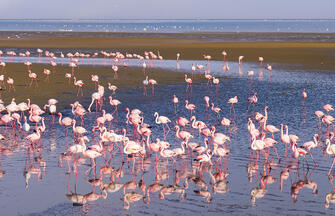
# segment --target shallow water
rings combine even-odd
[[[216,169],[217,156],[213,157],[214,166],[211,168],[204,163],[202,172],[196,169],[196,163],[188,156],[177,158],[174,164],[166,164],[166,160],[161,159],[155,170],[155,154],[144,161],[143,170],[141,158],[136,158],[135,174],[132,174],[132,161],[123,156],[123,164],[116,143],[110,160],[110,155],[107,151],[105,157],[96,159],[97,167],[85,174],[90,167],[90,161],[86,160],[78,169],[78,174],[68,172],[66,161],[59,168],[59,157],[73,142],[72,131],[65,139],[65,128],[56,123],[52,126],[51,117],[47,116],[47,131],[42,135],[41,144],[29,149],[23,133],[16,131],[15,136],[9,127],[5,134],[3,126],[1,130],[9,139],[2,141],[1,168],[6,173],[0,180],[0,207],[5,215],[113,215],[128,214],[132,215],[157,214],[173,215],[178,214],[206,214],[229,213],[233,215],[264,215],[280,213],[286,215],[329,214],[335,209],[331,203],[329,209],[324,208],[326,193],[335,192],[327,175],[332,158],[323,154],[323,145],[311,151],[319,166],[315,168],[310,156],[306,157],[303,166],[301,158],[298,169],[289,149],[285,159],[285,146],[280,141],[277,146],[280,162],[272,151],[267,162],[261,152],[257,163],[259,168],[255,170],[252,176],[248,175],[248,169],[256,164],[255,154],[251,154],[249,147],[250,143],[247,127],[247,120],[254,115],[254,111],[246,112],[248,98],[255,92],[260,96],[254,110],[263,113],[264,107],[269,106],[269,123],[278,127],[282,123],[288,125],[289,132],[300,137],[299,145],[312,139],[314,133],[319,133],[324,141],[325,126],[322,131],[317,128],[317,120],[313,113],[325,104],[332,103],[334,75],[330,71],[326,74],[312,71],[288,71],[273,64],[274,68],[271,72],[264,69],[260,70],[258,64],[244,64],[240,67],[235,62],[229,62],[230,72],[222,71],[222,62],[210,62],[211,74],[220,77],[220,83],[218,89],[213,85],[207,86],[207,80],[197,71],[194,75],[194,81],[191,92],[185,92],[185,84],[183,80],[172,82],[163,82],[156,86],[154,97],[148,87],[148,96],[143,96],[143,89],[133,86],[124,86],[117,91],[116,96],[122,103],[119,107],[119,114],[114,116],[111,128],[119,135],[121,129],[126,127],[124,107],[137,108],[143,111],[144,122],[152,125],[153,139],[163,139],[163,132],[161,126],[154,123],[154,111],[173,120],[180,116],[191,117],[189,112],[183,107],[185,98],[197,106],[195,112],[196,118],[203,121],[208,125],[215,125],[218,132],[225,132],[224,127],[217,124],[215,113],[210,110],[207,114],[203,97],[207,95],[215,105],[223,109],[222,116],[232,119],[231,141],[227,146],[231,152],[226,158],[229,169],[221,165]],[[156,179],[164,187],[175,186],[173,192],[161,200],[160,192],[150,193],[150,204],[145,190],[146,198],[130,204],[129,210],[123,209],[123,188],[114,193],[108,193],[104,200],[102,189],[99,185],[95,187],[88,183],[90,179],[102,177],[103,184],[108,184],[112,175],[100,175],[101,167],[110,165],[115,171],[122,170],[120,175],[114,174],[114,183],[125,184],[133,179],[137,184],[141,180],[148,186],[156,183]],[[178,69],[175,61],[156,61],[154,66],[168,73],[173,71],[188,72],[191,77],[191,63],[206,64],[206,62],[181,61]],[[94,190],[100,198],[95,201],[88,201],[83,205],[75,207],[65,194],[78,194],[87,196]],[[210,176],[215,173],[226,174],[227,185],[225,193],[214,193]],[[307,188],[299,188],[295,199],[292,198],[291,188],[298,180],[316,182],[318,192],[313,194],[312,190]],[[89,96],[94,90],[92,86],[85,89],[85,97],[79,98],[73,96],[73,101],[78,99],[87,108],[91,98]],[[235,105],[236,117],[230,114],[227,100],[235,95],[239,96],[239,103]],[[93,112],[86,115],[85,128],[91,129],[100,113]],[[256,198],[255,203],[251,202],[251,190],[264,187],[267,191],[262,198]],[[180,141],[171,130],[166,138],[173,148],[179,147]],[[290,167],[290,177],[283,181],[283,188],[280,192],[280,173],[285,167]],[[277,180],[272,184],[262,185],[261,176],[271,175]],[[179,97],[179,111],[175,116],[172,101],[173,93]],[[201,189],[211,194],[209,201],[193,192]],[[98,141],[99,133],[88,132],[90,141],[88,145]],[[110,113],[115,110],[105,100],[103,108]],[[301,96],[302,88],[307,89],[308,97],[303,103]],[[193,132],[195,138],[191,141],[198,142],[197,131],[187,126],[187,131]],[[63,109],[63,115],[73,117],[70,109]],[[104,67],[103,59],[97,61],[95,67]],[[139,62],[128,60],[129,65],[141,66]],[[113,81],[113,74],[109,74],[104,81]],[[130,124],[127,135],[132,138],[132,128]],[[254,76],[248,76],[247,70],[254,70]],[[134,191],[143,195],[138,185]],[[188,187],[185,187],[185,178],[188,178]],[[140,86],[144,76],[138,80]],[[280,138],[276,133],[275,137],[279,142]],[[202,179],[205,183],[196,185]],[[164,174],[168,174],[169,178],[163,178]],[[132,70],[130,66],[123,71]],[[63,70],[56,73],[70,72]],[[111,93],[106,92],[106,98]],[[169,125],[173,128],[174,122]],[[112,144],[105,143],[106,147]],[[141,68],[138,73],[143,73]]]

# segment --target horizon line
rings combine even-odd
[[[211,20],[215,21],[216,20],[218,21],[223,20],[221,21],[228,20],[226,21],[233,20],[239,20],[243,21],[254,20],[261,20],[265,21],[270,20],[274,21],[278,20],[331,20],[335,20],[335,18],[191,18],[173,19],[157,18],[159,19],[149,18],[132,18],[128,19],[116,18],[91,18],[93,19],[87,18],[0,18],[0,21],[22,20],[33,21],[37,20],[44,21],[55,21],[59,20],[70,21],[86,21],[84,20],[91,21],[98,21],[102,20],[109,21],[136,21],[140,20],[149,21],[170,21],[174,20],[177,21],[190,20],[194,21]]]

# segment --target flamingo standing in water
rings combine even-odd
[[[108,83],[108,89],[114,92],[111,94],[115,94],[115,93],[118,88],[117,86],[113,85],[110,83]]]
[[[234,111],[234,115],[235,113],[234,104],[238,103],[238,97],[236,96],[234,97],[229,99],[228,102],[229,103],[231,104],[230,109],[230,113],[232,109]]]
[[[58,114],[59,118],[59,124],[65,126],[66,128],[66,133],[65,137],[67,137],[68,132],[68,128],[71,126],[72,126],[73,121],[74,120],[68,117],[62,118],[62,113],[59,112]]]
[[[162,124],[163,129],[164,133],[164,139],[165,139],[170,130],[170,126],[169,128],[168,123],[172,121],[168,118],[164,116],[158,116],[160,115],[156,112],[155,111],[154,115],[156,118],[155,120],[156,124]],[[168,128],[168,131],[165,135],[165,130],[164,126],[165,124]]]
[[[113,99],[111,95],[110,97],[109,95],[110,105],[115,107],[115,109],[113,113],[116,112],[117,112],[118,115],[118,111],[117,106],[121,104],[121,102],[119,100],[115,99]]]
[[[221,108],[218,107],[214,107],[214,103],[211,103],[211,110],[217,114],[217,122],[219,120],[220,116],[220,112],[222,112]]]
[[[330,176],[332,168],[333,168],[335,161],[335,144],[331,144],[331,141],[328,139],[326,139],[326,146],[327,144],[326,152],[328,155],[332,155],[334,158],[331,166],[328,173],[328,176]]]
[[[95,100],[96,102],[96,112],[98,112],[98,102],[101,98],[101,94],[98,92],[94,92],[92,95],[92,100],[88,108],[88,111],[91,112],[91,107],[93,104]]]
[[[147,96],[147,90],[146,89],[149,84],[148,77],[147,75],[146,78],[146,79],[142,81],[144,90],[143,95],[146,96]]]
[[[193,104],[189,104],[189,101],[187,100],[185,100],[185,107],[188,111],[189,109],[192,117],[192,111],[197,107]]]
[[[210,98],[208,96],[204,96],[204,100],[206,105],[206,111],[207,113],[209,106],[210,108],[209,100],[210,102]]]
[[[152,95],[154,95],[154,85],[157,85],[158,84],[156,80],[152,79],[150,79],[147,81],[149,82],[147,83],[152,85]]]
[[[260,67],[262,67],[262,62],[263,64],[264,58],[262,57],[258,57],[258,61],[260,62]]]
[[[238,60],[240,66],[242,63],[242,59],[243,61],[244,56],[240,56],[239,55]]]
[[[307,97],[307,93],[305,89],[303,89],[302,96],[303,99],[306,99]]]
[[[173,100],[172,101],[174,105],[175,113],[178,111],[178,103],[179,101],[177,97],[175,96],[177,95],[173,95]]]
[[[35,87],[38,87],[37,78],[37,74],[36,73],[32,73],[31,70],[28,70],[29,74],[29,78],[31,79],[31,82],[29,86],[30,88],[33,83],[34,80],[35,82]]]
[[[51,73],[51,71],[47,69],[44,69],[43,72],[46,76],[45,80],[43,81],[48,82],[49,82],[49,76]]]
[[[66,79],[68,79],[68,84],[70,87],[70,83],[72,75],[70,73],[66,73],[65,76]]]
[[[83,96],[83,92],[82,87],[84,84],[82,80],[77,80],[75,76],[74,79],[74,85],[77,86],[78,86],[77,98],[78,97],[80,90],[81,92],[81,96]]]
[[[13,78],[8,77],[7,82],[8,86],[9,84],[8,92],[10,92],[11,88],[14,90],[15,93],[16,90],[14,86],[14,82]]]
[[[183,75],[185,76],[185,81],[187,86],[186,91],[186,93],[189,87],[191,92],[192,90],[192,79],[190,78],[188,78],[187,74]]]
[[[248,98],[248,103],[249,101],[248,105],[247,110],[248,111],[251,104],[252,102],[253,106],[253,111],[255,107],[255,103],[257,103],[258,99],[257,95],[258,96],[257,92],[256,94],[255,92],[253,96]]]

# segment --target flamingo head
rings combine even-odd
[[[179,127],[177,124],[174,128],[175,132],[176,131],[180,128]]]
[[[266,105],[265,110],[269,110],[269,107],[267,106]]]

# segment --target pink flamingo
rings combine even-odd
[[[8,92],[10,92],[11,88],[14,90],[15,93],[16,90],[14,86],[14,82],[13,78],[8,77],[7,82],[8,86],[9,84]]]
[[[91,75],[91,79],[95,84],[95,88],[98,84],[99,86],[99,79],[98,75]]]
[[[217,122],[219,120],[220,116],[220,112],[222,112],[221,108],[218,107],[214,107],[214,103],[211,103],[211,110],[217,114]]]
[[[106,120],[105,115],[106,111],[104,110],[103,110],[102,111],[103,116],[101,116],[96,119],[97,125],[93,127],[92,131],[94,134],[95,129],[101,128],[100,127],[101,124],[103,127]]]
[[[48,82],[49,82],[49,76],[51,73],[51,71],[47,69],[44,69],[43,72],[46,76],[45,81]]]
[[[41,136],[39,128],[36,132],[31,134],[26,137],[25,138],[30,141],[31,145],[32,144],[40,140]]]
[[[118,88],[117,86],[113,85],[110,83],[108,83],[108,89],[114,92],[111,94],[115,94],[115,93]]]
[[[117,106],[121,104],[121,102],[119,100],[115,99],[113,99],[111,95],[110,97],[109,95],[110,105],[115,107],[115,109],[113,113],[115,112],[119,113],[118,112]]]
[[[178,110],[178,103],[179,101],[177,97],[175,96],[177,95],[173,95],[173,100],[172,101],[174,105],[175,110],[175,114]]]
[[[144,89],[144,91],[143,95],[146,96],[147,96],[147,90],[146,89],[149,83],[148,80],[148,76],[146,76],[146,79],[142,81]]]
[[[335,154],[335,144],[331,144],[331,141],[328,139],[326,139],[326,146],[327,144],[326,152],[329,156],[330,155],[334,156]],[[335,161],[335,156],[333,160],[333,161],[328,173],[328,176],[330,176],[332,168],[333,168]]]
[[[192,79],[187,77],[187,74],[185,74],[185,81],[187,85],[186,91],[186,93],[189,87],[191,92],[192,92]]]
[[[192,116],[192,111],[197,107],[193,104],[189,104],[189,101],[187,100],[185,100],[185,108],[190,111],[190,112]]]
[[[6,73],[5,72],[6,63],[4,62],[0,62],[0,66],[2,66],[2,73]]]
[[[96,112],[98,112],[98,102],[101,98],[101,94],[98,92],[94,92],[92,95],[92,100],[88,108],[88,111],[91,112],[91,107],[93,104],[95,100],[96,103]],[[99,104],[100,106],[100,103]]]
[[[258,99],[257,95],[258,97],[257,93],[253,93],[255,94],[253,96],[248,98],[248,103],[249,101],[248,105],[247,110],[248,111],[251,104],[252,102],[253,106],[253,111],[255,107],[255,103],[257,103]]]
[[[276,127],[272,125],[266,125],[267,121],[265,118],[263,127],[264,131],[268,132],[272,134],[272,138],[274,139],[274,133],[281,131]]]
[[[188,119],[187,121],[187,119],[183,117],[180,117],[176,120],[176,124],[182,126],[180,127],[184,127],[190,123]]]
[[[66,77],[68,80],[68,84],[70,87],[70,82],[72,75],[70,73],[66,73],[65,75],[65,79]]]
[[[262,67],[262,62],[263,64],[264,58],[262,57],[258,57],[258,61],[260,62],[260,67]]]
[[[224,50],[223,49],[222,54],[224,58],[224,63],[226,60],[227,52]]]
[[[329,111],[334,111],[334,109],[332,105],[328,104],[327,104],[323,106],[323,108],[327,113],[327,115]]]
[[[152,85],[152,95],[154,95],[154,85],[157,85],[158,84],[156,80],[152,79],[150,79],[149,78],[148,83]]]
[[[213,84],[217,85],[216,86],[216,91],[218,91],[219,79],[214,77],[213,78]]]
[[[72,126],[73,122],[73,119],[72,119],[68,117],[66,117],[62,119],[62,113],[59,112],[58,114],[59,118],[59,124],[66,127],[66,136],[64,137],[67,137],[68,131],[68,127]]]
[[[35,82],[35,87],[38,87],[37,78],[37,74],[36,73],[32,73],[31,70],[28,70],[29,74],[29,78],[31,79],[31,82],[29,86],[30,88],[32,84],[34,80]]]
[[[169,128],[168,123],[172,121],[168,118],[164,116],[159,116],[159,115],[156,111],[154,114],[155,119],[156,117],[155,122],[157,124],[162,124],[163,129],[164,133],[164,139],[165,139],[170,130],[170,126]],[[165,124],[168,128],[168,131],[165,135],[165,130],[164,126]]]
[[[314,134],[313,141],[309,141],[304,143],[303,146],[309,153],[312,159],[315,164],[316,166],[317,164],[314,159],[310,151],[311,149],[315,148],[319,145],[318,140],[319,136],[318,134]]]
[[[290,141],[290,138],[288,134],[288,128],[285,124],[286,132],[286,134],[283,133],[283,129],[284,127],[282,123],[281,126],[281,140],[285,145],[285,150],[288,143],[289,145]]]
[[[234,111],[234,115],[235,113],[234,104],[238,103],[238,98],[239,97],[235,96],[234,97],[229,99],[228,102],[229,103],[231,104],[230,109],[230,113],[232,109]]]
[[[193,134],[192,136],[189,132],[185,131],[180,131],[180,129],[178,125],[177,124],[174,128],[176,133],[176,137],[185,141],[187,141],[191,139],[192,137],[193,139]]]
[[[80,126],[76,126],[76,120],[71,121],[73,122],[73,129],[74,135],[76,134],[80,136],[85,135],[83,134],[87,133],[87,130],[84,128]]]
[[[84,84],[82,80],[77,80],[75,76],[74,79],[74,85],[77,86],[78,86],[77,98],[78,97],[80,90],[81,92],[81,96],[83,96],[83,92],[82,87]]]
[[[204,96],[204,100],[206,105],[206,112],[207,112],[209,107],[210,107],[209,103],[210,99],[208,96]]]
[[[307,93],[305,89],[303,89],[302,96],[303,99],[306,99],[307,97]]]
[[[221,125],[225,126],[225,134],[226,132],[227,126],[228,128],[230,133],[230,127],[231,121],[228,119],[223,117],[221,121]]]
[[[240,66],[242,63],[242,59],[243,61],[244,56],[240,56],[239,55],[238,60]]]

